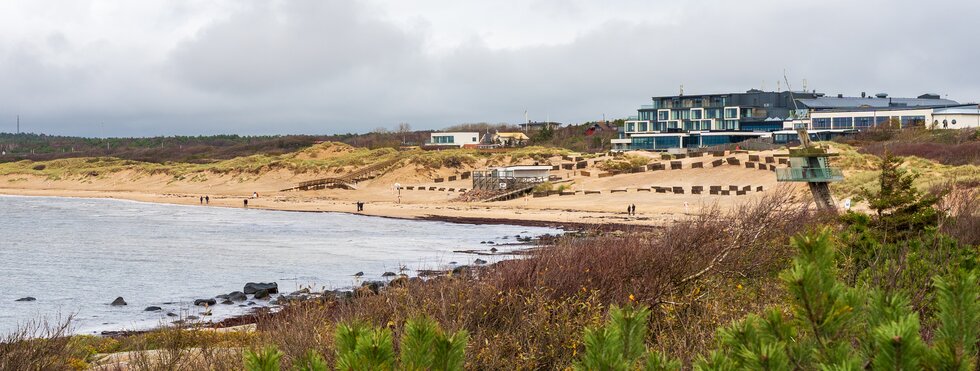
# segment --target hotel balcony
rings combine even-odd
[[[827,167],[825,168],[776,168],[777,181],[790,182],[829,182],[842,181],[844,178],[842,171],[838,168]]]

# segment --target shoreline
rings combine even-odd
[[[124,191],[9,188],[0,187],[0,196],[77,198],[84,199],[108,199],[167,205],[253,209],[269,211],[318,213],[335,213],[405,220],[434,221],[461,224],[509,225],[535,227],[551,227],[570,231],[577,230],[596,230],[603,231],[626,230],[650,230],[662,227],[664,223],[648,217],[628,217],[618,213],[581,210],[563,210],[527,208],[488,204],[460,203],[395,203],[383,201],[367,202],[364,213],[347,210],[354,208],[353,201],[294,195],[275,194],[254,199],[249,197],[217,194],[211,196],[211,202],[203,206],[198,203],[199,196],[179,193],[159,193]],[[250,200],[247,208],[237,203],[244,199]]]

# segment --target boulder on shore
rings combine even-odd
[[[393,272],[388,271],[390,272],[384,272],[382,275],[382,277],[393,277],[397,275]]]
[[[244,287],[243,292],[246,294],[254,294],[260,290],[265,290],[271,293],[278,293],[278,286],[276,282],[266,283],[260,283],[248,282]]]
[[[264,299],[269,298],[270,294],[270,290],[263,289],[256,291],[254,294],[254,298],[257,299]]]
[[[144,311],[152,312],[153,311],[162,311],[162,308],[158,306],[149,306],[144,309]]]
[[[205,305],[212,306],[216,304],[216,300],[214,299],[197,299],[193,302],[195,306],[201,306]]]
[[[16,300],[14,301],[21,302],[31,302],[36,301],[36,298],[32,297],[25,297]]]
[[[227,300],[222,301],[221,304],[226,305],[233,305],[234,303],[233,301],[229,300],[225,299]]]
[[[233,292],[228,294],[226,298],[228,300],[234,301],[237,302],[246,301],[248,296],[244,293],[240,291],[235,291]]]
[[[118,297],[109,305],[114,306],[126,306],[127,304],[123,297]]]

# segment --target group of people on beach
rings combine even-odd
[[[364,211],[364,206],[365,202],[359,201],[356,202],[357,212],[361,212]]]
[[[209,204],[210,199],[209,196],[205,195],[200,197],[200,204],[205,205],[205,204]]]
[[[630,204],[632,205],[627,206],[627,214],[630,215],[635,216],[636,214],[636,208],[635,204]]]

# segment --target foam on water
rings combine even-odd
[[[426,221],[411,221],[335,213],[303,213],[140,203],[121,200],[0,196],[0,334],[6,334],[28,320],[76,314],[75,327],[80,334],[105,330],[144,329],[167,321],[166,312],[197,315],[200,310],[191,305],[195,298],[205,298],[242,289],[245,282],[279,282],[280,291],[289,292],[305,286],[343,288],[359,284],[352,274],[363,270],[365,280],[381,280],[381,273],[406,266],[412,274],[416,269],[443,268],[450,262],[471,263],[477,256],[451,252],[455,250],[490,249],[480,241],[495,241],[503,251],[516,235],[532,236],[559,232],[555,229],[504,225],[468,225]],[[213,308],[215,320],[242,312],[238,305],[218,305]],[[107,304],[121,295],[130,305],[114,308]],[[146,306],[163,306],[164,312],[143,312]],[[37,297],[35,302],[15,302],[19,297]]]

